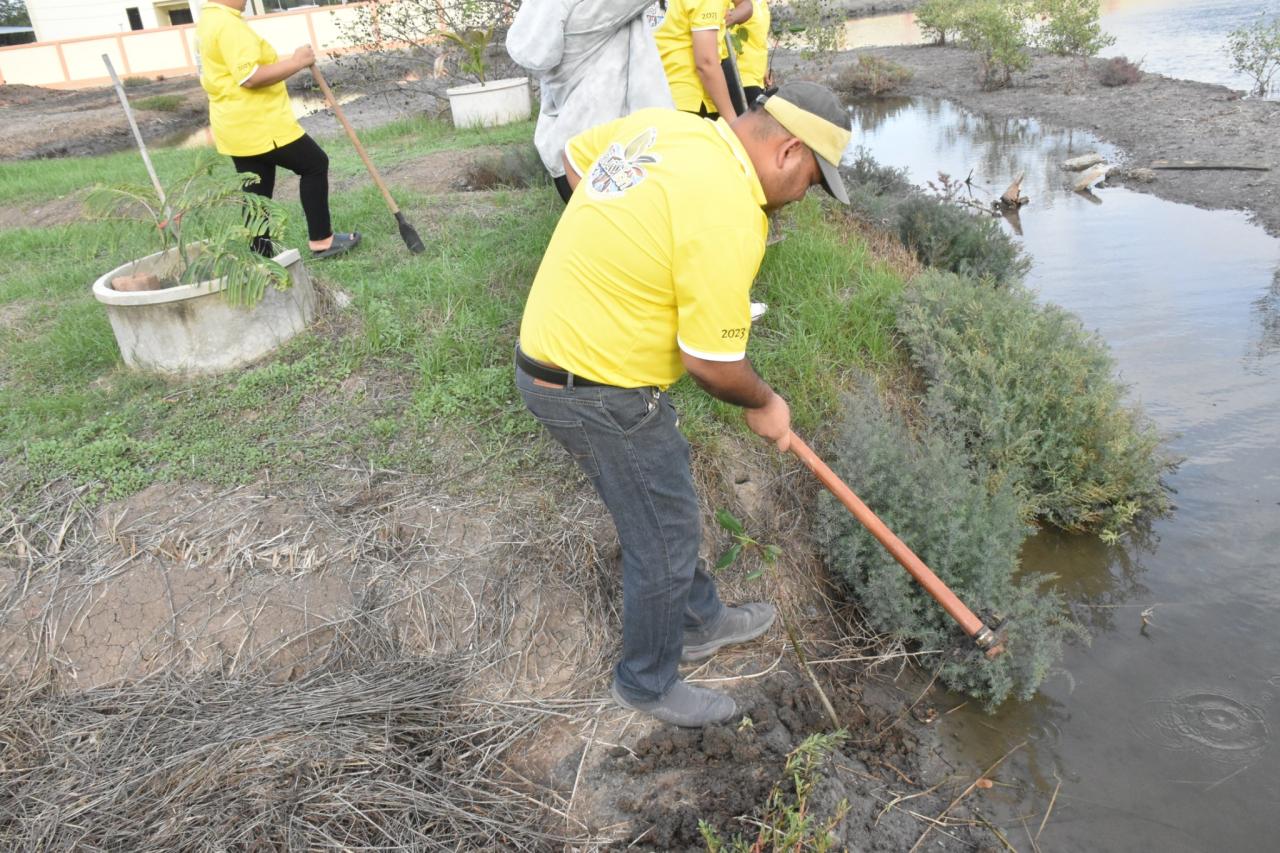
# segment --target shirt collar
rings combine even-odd
[[[750,185],[751,191],[755,200],[762,209],[767,203],[767,199],[760,181],[748,154],[740,141],[729,125],[722,117],[713,122],[714,127],[739,162]]]

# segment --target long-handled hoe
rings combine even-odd
[[[313,64],[311,71],[315,81],[322,92],[329,106],[342,125],[373,180],[381,192],[388,207],[396,220],[400,235],[405,244],[412,253],[422,253],[425,248],[417,232],[407,220],[390,193],[359,139],[354,129],[345,116],[318,66]]]
[[[792,432],[789,438],[789,448],[854,516],[943,608],[960,626],[987,658],[995,658],[1004,651],[1004,638],[998,620],[990,627],[958,598],[935,573],[872,512],[866,505],[807,445],[799,436]]]
[[[913,577],[956,621],[989,660],[1005,652],[1001,621],[993,617],[991,627],[969,609],[866,505],[795,433],[790,432],[789,448],[845,506]],[[802,669],[815,689],[834,727],[838,730],[842,725],[833,706],[811,668],[795,631],[784,609],[780,607],[778,612],[781,622]],[[740,542],[722,557],[716,568],[721,568],[734,560],[745,544],[760,545],[745,535],[739,522],[726,514],[720,521],[721,525],[732,532]],[[766,563],[776,559],[776,548],[764,545]]]

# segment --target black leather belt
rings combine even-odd
[[[531,377],[552,384],[565,387],[604,387],[605,383],[595,382],[556,368],[545,365],[531,358],[524,353],[517,344],[515,351],[515,362],[518,367]]]

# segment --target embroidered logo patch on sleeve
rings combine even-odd
[[[592,195],[599,197],[621,195],[644,180],[648,174],[643,166],[660,162],[660,158],[655,154],[645,153],[656,143],[657,133],[656,128],[647,128],[624,147],[618,142],[612,143],[593,165],[588,174],[588,188]]]
[[[650,31],[655,30],[662,25],[666,17],[667,11],[664,5],[658,2],[653,2],[643,13],[643,20],[645,25]]]

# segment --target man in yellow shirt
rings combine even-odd
[[[657,11],[663,16],[653,34],[676,108],[710,118],[736,116],[720,61],[720,47],[724,34],[726,5],[725,0],[664,0],[658,0]]]
[[[744,408],[747,426],[785,451],[790,435],[789,407],[745,358],[750,329],[749,290],[764,253],[768,212],[800,198],[816,183],[847,204],[837,166],[850,137],[847,114],[834,94],[816,83],[800,82],[787,85],[731,124],[660,109],[643,110],[580,134],[569,142],[563,160],[574,191],[547,249],[526,303],[516,354],[516,381],[526,405],[590,478],[614,519],[623,551],[623,648],[611,689],[616,702],[677,725],[698,726],[730,720],[738,711],[728,695],[688,685],[678,678],[678,663],[706,658],[725,645],[756,638],[771,626],[775,609],[767,603],[725,607],[698,553],[701,541],[700,514],[690,469],[688,449],[666,388],[687,371],[708,394]]]
[[[284,80],[314,64],[315,57],[311,46],[300,47],[289,57],[281,60],[271,45],[251,30],[242,18],[245,0],[210,0],[202,8],[196,31],[201,83],[210,100],[210,124],[217,152],[231,156],[237,172],[255,174],[259,182],[246,186],[247,191],[270,198],[273,194],[277,166],[286,168],[300,176],[299,194],[307,224],[312,258],[330,257],[346,252],[359,243],[361,234],[332,232],[328,199],[328,157],[322,149],[301,127],[294,116]],[[265,224],[254,244],[256,251],[269,256],[276,253]]]

